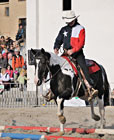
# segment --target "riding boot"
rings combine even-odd
[[[88,68],[87,67],[85,60],[85,57],[82,50],[81,50],[77,53],[79,54],[75,54],[71,56],[76,59],[72,61],[75,63],[75,64],[78,71],[78,74],[82,75],[81,76],[80,80],[81,79],[83,79],[84,83],[86,86],[88,94],[88,101],[90,101],[95,98],[98,94],[98,90],[97,90],[93,88],[94,86],[94,81],[91,79]],[[86,92],[85,88],[84,89]]]
[[[86,96],[88,96],[88,100],[89,102],[93,99],[98,96],[98,90],[94,89],[93,86],[95,84],[90,85],[89,83],[85,78],[84,76],[84,82],[87,88],[87,92]],[[95,83],[93,81],[93,79],[91,83]]]

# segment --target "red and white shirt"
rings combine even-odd
[[[55,41],[54,48],[54,49],[56,48],[60,48],[63,43],[63,48],[68,49],[66,50],[71,49],[72,49],[74,53],[77,52],[83,48],[85,43],[85,31],[84,27],[79,24],[76,24],[76,25],[72,27],[68,26],[68,25],[62,28],[61,29]]]

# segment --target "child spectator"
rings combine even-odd
[[[22,69],[19,76],[17,80],[19,83],[19,87],[22,92],[23,90],[24,89],[26,80],[30,80],[25,76],[26,74],[26,70]]]

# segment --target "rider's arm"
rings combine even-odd
[[[84,28],[80,30],[79,35],[75,37],[76,36],[72,36],[71,39],[71,44],[73,53],[77,52],[82,49],[85,43],[85,29]]]
[[[54,46],[54,50],[57,49],[55,50],[59,50],[61,46],[63,43],[63,32],[62,28],[59,32],[59,33],[55,41]]]

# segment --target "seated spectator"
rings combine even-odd
[[[3,44],[2,44],[1,45],[2,50],[7,46]]]
[[[9,74],[11,82],[13,79],[13,70],[9,64],[6,70],[7,73]]]
[[[14,45],[10,45],[9,48],[9,50],[8,51],[12,53],[13,56],[14,52]]]
[[[6,44],[5,37],[3,36],[1,36],[0,41],[0,45],[5,45]]]
[[[24,59],[22,55],[20,55],[20,51],[19,48],[16,48],[14,51],[14,56],[12,58],[12,67],[14,72],[15,70],[19,72],[19,74],[21,70],[24,65]],[[14,74],[14,80],[17,79],[17,75]]]
[[[3,50],[2,49],[2,54],[3,58],[7,59],[8,57],[8,50],[5,46]]]
[[[6,72],[6,68],[2,68],[1,70],[0,77],[0,82],[4,85],[4,89],[9,90],[10,88],[10,77],[8,73]]]
[[[5,60],[2,55],[2,53],[0,53],[0,69],[3,68],[7,68],[8,63],[6,58]]]
[[[7,35],[6,40],[6,46],[10,47],[8,46],[13,45],[13,40],[9,37]]]
[[[10,65],[12,69],[12,54],[10,51],[8,54],[8,65]]]
[[[1,46],[0,47],[0,53],[2,53],[2,49],[3,50]]]
[[[20,47],[20,43],[24,42],[25,35],[25,31],[22,24],[19,24],[19,28],[16,36],[16,40],[18,43]]]

